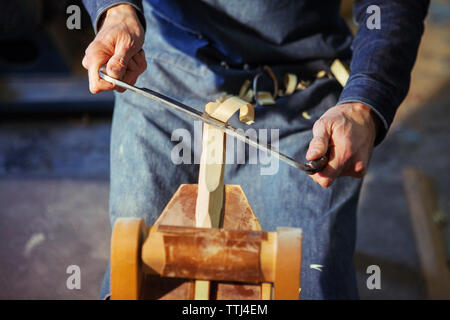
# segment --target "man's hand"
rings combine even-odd
[[[329,187],[335,179],[341,176],[349,176],[358,178],[362,178],[366,172],[376,136],[378,123],[376,117],[371,111],[370,107],[360,103],[347,103],[334,107],[325,112],[320,119],[316,121],[313,127],[313,138],[310,143],[306,156],[308,161],[317,159],[329,152],[329,160],[328,164],[322,171],[311,176],[313,180],[325,188]]]
[[[104,80],[99,77],[99,69],[106,64],[106,73],[110,76],[124,81],[131,84],[135,83],[139,75],[144,72],[147,66],[144,53],[141,49],[144,42],[144,31],[134,8],[126,4],[111,7],[106,13],[100,30],[93,41],[86,50],[82,63],[84,67],[88,70],[90,91],[95,94],[102,91],[115,89],[122,93],[124,90]]]

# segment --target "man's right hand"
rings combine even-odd
[[[132,85],[136,82],[138,76],[144,72],[147,66],[144,51],[141,49],[144,42],[144,30],[140,22],[136,12],[132,6],[125,4],[121,4],[108,9],[105,16],[99,32],[86,50],[82,63],[83,67],[88,70],[90,91],[95,94],[102,91],[115,89],[122,93],[124,90],[104,80],[99,77],[99,69],[106,64],[106,73],[110,76],[114,78],[120,79]]]

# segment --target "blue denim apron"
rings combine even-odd
[[[304,173],[281,162],[275,175],[262,175],[260,164],[227,164],[225,171],[225,183],[241,185],[264,231],[275,231],[278,226],[303,228],[303,235],[301,286],[301,299],[358,299],[353,259],[356,233],[356,212],[361,180],[348,177],[339,178],[330,189],[323,189]],[[153,224],[180,184],[197,183],[199,166],[194,164],[175,165],[171,160],[172,149],[180,141],[171,141],[172,131],[182,128],[194,133],[194,121],[127,90],[124,94],[117,94],[112,126],[110,212],[111,225],[119,217],[143,217],[147,224]],[[150,88],[203,111],[205,104],[218,98],[224,93],[237,95],[243,82],[261,72],[261,65],[237,69],[219,61],[198,59],[173,45],[173,38],[185,37],[195,52],[195,46],[203,46],[205,40],[201,34],[185,30],[159,17],[144,0],[144,8],[147,26],[144,48],[149,68],[138,79],[137,85]],[[256,107],[254,129],[279,129],[279,151],[303,162],[312,133],[312,125],[327,109],[335,105],[342,89],[335,80],[326,77],[314,80],[308,88],[289,96],[277,98],[276,105]],[[280,82],[286,72],[295,73],[302,79],[312,79],[315,72],[328,68],[324,60],[308,60],[303,63],[270,65]],[[107,270],[101,292],[101,298],[109,293],[109,270]],[[234,116],[229,123],[244,130],[249,129]],[[167,40],[168,32],[176,35]],[[307,112],[308,117],[303,117],[302,112]],[[310,265],[321,265],[317,269]]]

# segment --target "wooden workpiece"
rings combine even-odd
[[[226,142],[225,133],[217,128],[204,123],[203,129],[202,152],[199,173],[197,202],[195,215],[196,219],[195,226],[205,228],[220,228],[222,225],[223,214],[224,180],[225,146]],[[208,103],[205,107],[205,112],[216,119],[226,123],[233,114],[242,108],[244,112],[254,108],[248,102],[236,97],[231,97],[222,102],[214,102]],[[210,293],[210,283],[202,280],[197,280],[195,286],[195,300],[205,300],[209,299]]]
[[[224,183],[223,179],[224,175],[225,151],[225,134],[222,130],[204,123],[203,130],[202,151],[199,174],[198,187],[198,196],[196,210],[196,221],[195,225],[198,227],[212,227],[219,228],[221,225],[224,187]],[[247,121],[253,121],[247,117],[253,108],[249,103],[236,97],[231,97],[222,102],[214,102],[208,103],[205,107],[205,111],[211,116],[221,121],[226,123],[235,112],[241,109],[241,118]]]

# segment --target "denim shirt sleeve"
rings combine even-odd
[[[121,4],[129,4],[133,6],[137,10],[139,18],[144,28],[146,27],[144,18],[143,13],[142,0],[82,0],[83,3],[90,16],[96,35],[98,31],[98,24],[99,20],[103,13],[104,13],[110,8],[116,5]]]
[[[380,143],[385,136],[393,120],[396,111],[408,92],[410,83],[410,74],[416,58],[419,44],[424,28],[423,22],[428,10],[429,0],[380,0],[376,2],[380,10],[380,29],[369,29],[366,24],[367,18],[373,15],[372,11],[366,12],[367,8],[374,3],[373,0],[356,0],[354,7],[354,18],[359,27],[352,45],[353,53],[351,64],[351,72],[347,83],[340,96],[338,104],[346,102],[360,102],[370,107],[380,118],[384,126],[377,135],[376,144]]]

